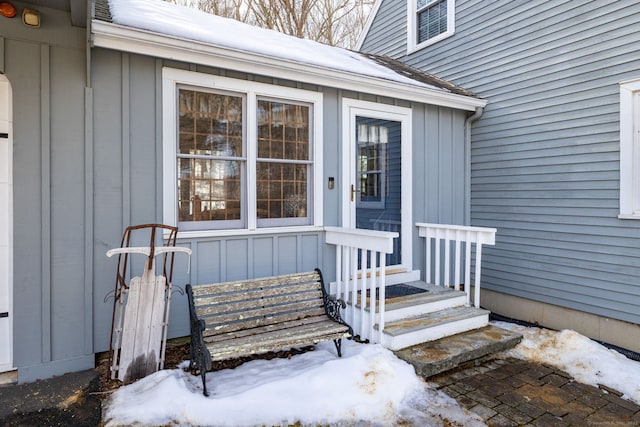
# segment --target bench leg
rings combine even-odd
[[[342,357],[341,347],[342,341],[341,339],[337,339],[333,341],[336,347],[337,351],[339,357]]]
[[[201,369],[201,374],[203,386],[203,392],[204,396],[208,397],[209,395],[206,384],[206,371],[205,369]]]

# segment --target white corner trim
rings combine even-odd
[[[196,41],[178,38],[95,20],[92,24],[94,46],[185,62],[199,64],[301,82],[411,101],[469,111],[475,111],[475,107],[483,107],[487,104],[485,100],[426,87],[418,82],[414,85],[301,63],[289,60],[211,45]]]

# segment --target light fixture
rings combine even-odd
[[[36,9],[24,8],[22,15],[22,20],[25,25],[32,28],[40,28],[40,15],[39,11],[35,10]]]
[[[8,2],[0,2],[0,14],[8,18],[12,18],[16,16],[17,12],[17,11],[14,5]]]

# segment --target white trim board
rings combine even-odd
[[[401,169],[402,173],[401,202],[401,228],[400,233],[403,244],[402,251],[402,263],[392,267],[411,271],[413,258],[412,251],[412,211],[412,186],[413,182],[412,165],[412,109],[409,108],[347,98],[342,100],[342,167],[341,171],[342,175],[341,202],[342,209],[341,222],[342,227],[351,227],[355,222],[355,203],[350,201],[351,194],[348,188],[351,184],[355,185],[352,166],[355,166],[355,141],[356,137],[355,120],[356,116],[360,116],[401,122]]]
[[[486,105],[486,100],[451,93],[446,91],[427,88],[418,82],[414,85],[327,68],[280,58],[237,50],[186,39],[179,38],[95,20],[91,22],[93,46],[156,57],[268,76],[341,89],[356,91],[381,96],[471,111]]]
[[[6,313],[6,317],[0,317],[0,372],[13,370],[13,319],[14,315],[13,308],[13,220],[12,149],[12,93],[10,83],[4,75],[0,74],[0,206],[0,313]]]

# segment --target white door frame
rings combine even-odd
[[[12,150],[12,91],[9,81],[4,75],[0,73],[0,317],[0,357],[0,372],[13,370],[13,225]]]
[[[401,172],[402,176],[401,197],[401,223],[402,249],[402,259],[401,264],[394,267],[407,272],[412,272],[412,164],[411,160],[412,144],[412,110],[409,108],[354,99],[344,98],[342,104],[342,184],[341,188],[342,222],[343,227],[355,228],[356,203],[351,201],[351,185],[356,185],[356,116],[378,119],[396,121],[401,123]]]

